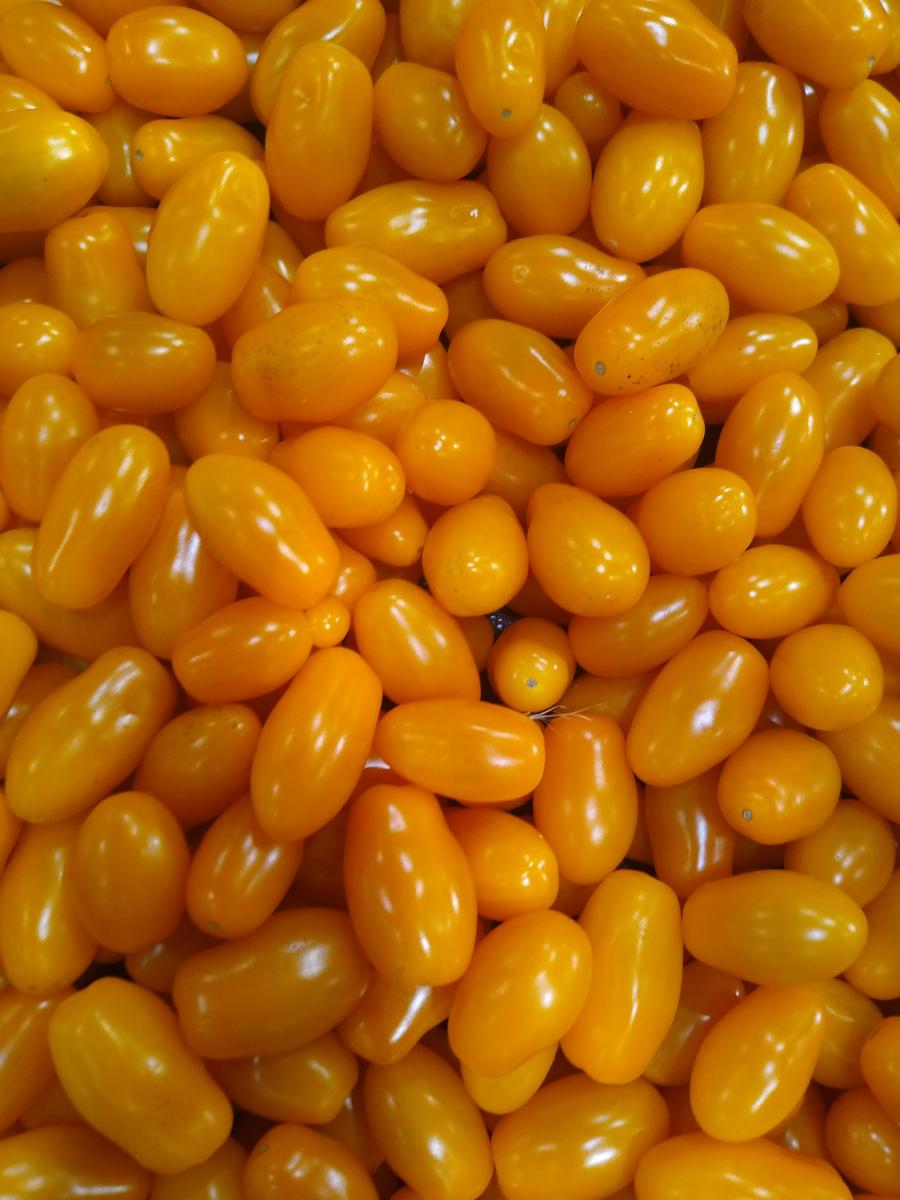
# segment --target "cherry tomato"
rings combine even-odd
[[[519,233],[527,235],[550,234],[568,234],[579,227],[588,213],[591,169],[587,149],[578,131],[564,114],[546,104],[540,106],[537,116],[522,131],[512,135],[491,139],[487,155],[487,180],[503,215]]]
[[[492,137],[503,139],[521,134],[537,116],[546,85],[545,35],[540,13],[530,0],[502,0],[498,3],[477,0],[468,9],[460,25],[455,46],[455,71],[466,99],[477,121]]]
[[[645,1072],[646,1078],[657,1085],[682,1086],[688,1083],[699,1050],[715,1025],[745,997],[745,989],[740,980],[698,962],[691,962],[684,967],[678,1008],[672,1025],[655,1057]]]
[[[535,444],[495,428],[496,457],[493,469],[484,489],[485,493],[499,496],[509,503],[521,521],[525,521],[531,496],[542,484],[551,482],[562,483],[566,478],[562,463],[548,446]]]
[[[458,504],[473,498],[488,481],[496,459],[496,437],[488,420],[476,409],[454,400],[433,401],[416,410],[400,429],[394,447],[406,476],[407,487],[418,497],[432,503],[449,505]]]
[[[879,374],[873,388],[868,389],[867,398],[871,409],[878,421],[888,426],[894,434],[900,432],[900,392],[897,385],[898,375],[900,368],[900,356],[896,355],[889,359]]]
[[[895,1016],[886,1018],[873,1028],[870,1035],[861,1047],[860,1062],[861,1073],[876,1099],[894,1120],[900,1111],[900,1090],[898,1086],[898,1029],[900,1025],[900,1018]]]
[[[668,1127],[668,1112],[660,1093],[643,1079],[615,1087],[597,1083],[582,1073],[545,1085],[525,1106],[498,1121],[492,1141],[498,1179],[504,1196],[512,1200],[537,1200],[550,1194],[562,1200],[573,1200],[590,1195],[607,1195],[633,1179],[639,1161],[648,1150],[664,1138]]]
[[[352,1011],[364,991],[369,969],[346,914],[323,909],[308,908],[277,912],[252,934],[203,950],[184,961],[175,974],[173,998],[185,1039],[196,1052],[213,1059],[280,1054],[295,1050],[330,1030]]]
[[[882,200],[895,217],[900,213],[900,180],[891,149],[895,138],[900,136],[900,102],[887,88],[872,80],[865,80],[849,90],[827,92],[820,113],[820,126],[829,156],[834,162],[848,170]]]
[[[207,157],[222,152],[238,153],[258,162],[262,160],[263,151],[256,138],[238,124],[221,116],[210,115],[145,121],[134,132],[131,150],[134,178],[145,194],[160,201],[168,190],[190,170]]]
[[[524,712],[542,712],[552,709],[570,684],[575,671],[575,662],[565,631],[550,620],[526,617],[503,631],[493,647],[487,663],[491,685],[501,700],[511,708]]]
[[[862,951],[845,973],[848,982],[864,994],[876,1000],[891,1000],[900,997],[900,956],[897,951],[897,899],[900,894],[900,873],[894,871],[887,883],[866,909],[866,918],[869,924],[869,937]]]
[[[427,985],[408,985],[387,980],[373,972],[363,997],[350,1015],[343,1020],[338,1029],[342,1043],[360,1057],[370,1062],[386,1065],[401,1061],[426,1032],[448,1019],[455,985],[435,987]]]
[[[413,496],[407,493],[390,517],[369,525],[343,530],[346,541],[360,553],[368,558],[393,567],[410,567],[413,571],[412,578],[418,580],[421,575],[420,561],[428,529],[427,524]]]
[[[582,62],[596,79],[627,105],[644,112],[695,120],[714,116],[724,108],[734,92],[737,62],[735,46],[696,6],[684,0],[642,0],[638,5],[623,7],[614,0],[590,0],[577,26],[576,46]]]
[[[0,610],[0,638],[4,647],[4,659],[0,667],[0,714],[5,716],[17,691],[34,660],[38,647],[38,641],[32,628],[20,617],[14,613]]]
[[[120,17],[109,30],[107,44],[110,78],[116,93],[129,103],[147,112],[168,116],[196,116],[209,113],[227,102],[239,92],[248,75],[244,49],[236,34],[225,25],[204,13],[173,5],[161,5],[136,10]]]
[[[440,285],[485,264],[488,258],[506,239],[506,226],[496,202],[490,192],[479,183],[468,181],[445,183],[411,180],[385,184],[362,194],[335,209],[326,220],[325,237],[327,246],[371,246],[395,258],[416,273]]]
[[[0,1149],[0,1183],[10,1200],[80,1200],[84,1197],[116,1196],[122,1200],[140,1200],[148,1195],[150,1180],[148,1174],[128,1155],[89,1127],[67,1123],[55,1124],[15,1135],[4,1140]]]
[[[84,820],[76,838],[72,868],[76,909],[87,932],[100,944],[120,954],[132,953],[171,935],[182,919],[189,858],[187,844],[176,819],[160,801],[144,792],[124,792],[101,801]]]
[[[756,870],[704,884],[686,900],[683,917],[683,943],[695,959],[759,985],[817,982],[838,975],[853,963],[866,941],[867,923],[863,910],[835,885],[793,871]]]
[[[637,1169],[636,1186],[640,1200],[687,1200],[691,1196],[715,1195],[718,1200],[741,1200],[751,1194],[755,1200],[789,1200],[800,1195],[811,1200],[848,1200],[849,1192],[835,1169],[827,1162],[782,1147],[765,1138],[735,1144],[720,1141],[696,1132],[670,1138],[645,1155]]]
[[[49,284],[43,259],[35,257],[15,260],[0,269],[0,305],[26,300],[49,305],[50,299]]]
[[[374,131],[378,140],[395,163],[415,178],[437,182],[450,182],[467,176],[481,161],[487,142],[487,135],[472,113],[460,82],[450,73],[414,62],[398,61],[388,67],[378,79],[374,91]]]
[[[879,555],[890,539],[897,517],[897,488],[888,469],[874,452],[858,446],[840,446],[827,454],[807,491],[802,504],[803,521],[813,547],[827,560],[842,568],[854,568]]]
[[[145,988],[166,995],[171,993],[174,976],[177,969],[186,958],[213,945],[213,939],[200,932],[186,917],[170,937],[145,947],[141,950],[125,957],[124,961],[129,977]]]
[[[168,455],[162,441],[149,431],[134,425],[117,425],[93,435],[73,455],[60,474],[49,495],[35,544],[35,582],[46,599],[68,607],[86,609],[109,597],[127,569],[145,547],[162,512],[169,473]]]
[[[558,870],[556,858],[547,840],[528,821],[504,812],[487,809],[451,809],[444,814],[451,832],[466,856],[472,873],[479,914],[488,919],[502,921],[517,915],[549,908],[557,898]]]
[[[827,1113],[825,1131],[827,1151],[837,1168],[855,1185],[873,1191],[895,1193],[900,1185],[900,1137],[897,1126],[868,1088],[861,1087],[845,1091],[835,1100]]]
[[[101,112],[110,107],[114,99],[106,51],[102,39],[80,16],[56,5],[46,8],[30,3],[14,5],[0,20],[0,52],[14,73],[46,90],[62,107],[83,112]]]
[[[238,401],[232,380],[230,366],[225,363],[217,363],[213,379],[208,388],[193,400],[178,409],[174,417],[175,429],[179,439],[190,458],[195,460],[205,454],[220,452],[258,458],[267,458],[269,450],[276,444],[278,431],[275,423],[262,420],[249,413]]]
[[[832,296],[818,305],[800,312],[796,316],[809,324],[813,329],[816,335],[820,346],[846,329],[849,315],[848,307],[844,301],[839,300]]]
[[[737,317],[728,322],[722,335],[707,354],[697,362],[689,374],[688,381],[691,389],[712,415],[729,415],[735,404],[748,390],[780,372],[803,373],[810,365],[816,356],[817,340],[813,331],[806,321],[794,316],[777,314],[754,315]]]
[[[384,38],[386,21],[384,9],[379,0],[311,0],[284,16],[269,32],[251,76],[251,95],[254,111],[264,124],[269,121],[287,65],[297,49],[318,41],[335,44],[351,52],[368,67],[372,65]]]
[[[489,1141],[480,1113],[456,1071],[435,1052],[422,1045],[414,1047],[402,1061],[388,1065],[372,1064],[367,1071],[364,1084],[366,1111],[376,1141],[389,1165],[417,1193],[438,1200],[476,1200],[488,1185],[493,1171]]]
[[[560,1042],[567,1059],[601,1084],[628,1084],[642,1074],[661,1045],[677,1010],[682,968],[679,904],[676,895],[668,886],[639,872],[619,869],[598,884],[579,920],[592,946],[594,969],[584,1008]]]
[[[834,292],[837,298],[856,304],[878,305],[894,299],[900,286],[900,230],[886,205],[867,187],[842,167],[829,163],[818,163],[796,175],[784,199],[785,207],[814,226],[832,245],[840,267],[840,277]]]
[[[597,161],[591,201],[591,222],[602,247],[623,258],[644,262],[660,255],[679,239],[699,206],[703,185],[703,156],[699,131],[694,121],[632,112],[607,142]]]
[[[473,701],[480,699],[481,687],[473,657],[458,625],[425,590],[403,580],[385,580],[371,586],[361,595],[354,608],[353,623],[356,643],[360,653],[379,678],[388,696],[398,704],[414,700],[457,697]]]
[[[5,713],[0,719],[0,777],[5,777],[9,755],[13,742],[26,718],[40,702],[64,683],[73,678],[76,672],[66,664],[54,661],[36,664],[28,669],[14,693]],[[0,871],[13,846],[22,823],[9,812],[4,795],[0,795]]]
[[[204,1162],[175,1175],[156,1176],[148,1200],[239,1200],[242,1193],[242,1178],[247,1157],[247,1153],[239,1143],[230,1138]]]
[[[131,310],[148,311],[152,308],[143,271],[124,225],[117,218],[97,212],[68,219],[49,232],[45,246],[45,260],[53,304],[69,315],[82,328],[103,317]]]
[[[524,1062],[520,1067],[498,1076],[478,1073],[462,1062],[460,1070],[467,1092],[484,1112],[499,1115],[517,1110],[535,1095],[543,1083],[557,1055],[557,1043],[553,1043]]]
[[[843,980],[833,979],[818,982],[813,985],[823,1003],[825,1034],[813,1076],[822,1086],[840,1089],[858,1086],[864,1081],[860,1067],[861,1050],[872,1032],[882,1019],[882,1015],[876,1004]]]
[[[638,804],[637,787],[625,757],[624,736],[611,717],[592,713],[558,716],[546,729],[546,768],[534,794],[534,816],[537,829],[543,834],[557,858],[561,875],[575,883],[596,883],[608,876],[625,856],[635,832]]]
[[[774,205],[748,202],[708,205],[692,219],[685,232],[682,244],[683,260],[687,266],[710,270],[723,282],[732,298],[747,307],[764,311],[792,313],[818,304],[833,292],[838,282],[838,257],[823,234],[812,224]]]
[[[175,703],[175,690],[170,676],[148,652],[126,646],[104,653],[82,673],[50,694],[31,714],[20,731],[10,755],[6,777],[7,798],[12,811],[26,821],[56,821],[84,811],[112,790],[136,768],[151,738],[170,717]]]
[[[870,639],[877,646],[893,652],[900,652],[900,642],[890,616],[900,582],[900,554],[875,558],[859,566],[845,577],[838,594],[838,603],[841,611],[850,624]]]
[[[399,15],[399,28],[403,57],[410,61],[449,71],[454,70],[454,52],[460,25],[474,0],[400,0],[398,5]]]
[[[778,646],[771,663],[771,683],[774,694],[787,713],[804,725],[827,731],[844,729],[872,715],[881,701],[883,690],[883,668],[874,647],[862,634],[845,625],[821,624],[789,634]]]
[[[894,867],[895,849],[893,832],[883,817],[858,800],[841,800],[828,819],[815,830],[793,842],[785,851],[785,866],[831,882],[843,890],[862,906],[868,905],[886,886]]]
[[[86,203],[98,188],[106,172],[109,155],[100,136],[85,120],[63,111],[33,109],[14,112],[0,117],[0,170],[6,183],[0,209],[0,233],[19,232],[45,229],[72,215]]]
[[[826,451],[845,445],[857,445],[871,433],[878,415],[874,386],[883,374],[883,368],[897,357],[889,340],[871,329],[859,328],[839,333],[820,350],[812,364],[805,372],[805,378],[816,388],[822,401]]]
[[[108,169],[97,189],[97,198],[104,205],[120,206],[145,205],[151,198],[137,179],[132,154],[138,132],[146,122],[147,114],[117,97],[111,106],[102,112],[91,114],[87,118],[106,146],[108,158]]]
[[[423,571],[431,592],[444,609],[455,616],[474,616],[492,612],[509,602],[525,582],[528,569],[528,555],[525,536],[512,510],[505,500],[494,496],[480,496],[449,509],[438,518],[426,537],[422,554]]]
[[[480,942],[455,992],[448,1028],[451,1046],[466,1067],[486,1076],[498,1076],[515,1070],[546,1048],[554,1045],[573,1025],[586,1000],[591,976],[591,945],[583,929],[561,913],[550,911],[521,914],[507,919]]]
[[[871,716],[841,731],[823,733],[821,737],[836,755],[847,787],[859,798],[889,820],[896,821],[900,815],[896,792],[890,784],[900,750],[900,699],[887,695]]]
[[[839,582],[836,570],[815,555],[792,546],[774,544],[752,547],[717,572],[709,586],[709,605],[712,615],[724,629],[747,638],[766,638],[781,637],[798,630],[823,617],[832,604]]]
[[[718,770],[714,768],[691,780],[669,787],[647,787],[644,808],[648,834],[657,876],[681,898],[688,896],[704,882],[729,876],[733,867],[735,838],[717,803]]]
[[[337,1141],[315,1130],[292,1124],[284,1124],[272,1127],[252,1150],[243,1177],[244,1190],[248,1200],[267,1200],[327,1194],[328,1190],[336,1191],[350,1200],[376,1200],[378,1194],[365,1169],[356,1157]]]
[[[770,0],[754,0],[743,5],[744,16],[751,34],[773,60],[831,89],[852,88],[864,80],[886,46],[889,34],[887,15],[881,5],[868,0],[838,0],[826,20],[819,6],[812,0],[803,0],[787,9]]]
[[[584,327],[575,344],[575,364],[582,379],[596,392],[605,396],[643,391],[686,374],[719,337],[728,319],[728,299],[722,284],[710,273],[689,269],[666,271],[638,282],[610,300]]]
[[[4,113],[18,111],[22,109],[41,109],[58,110],[59,106],[49,93],[35,83],[31,82],[17,75],[2,73],[0,77],[0,107]]]
[[[56,993],[73,983],[93,961],[96,945],[77,917],[72,869],[78,822],[71,820],[42,825],[25,825],[0,880],[0,959],[6,979],[21,992]]]
[[[77,336],[77,327],[68,315],[48,305],[25,302],[17,302],[0,307],[0,350],[3,354],[0,369],[0,388],[9,397],[24,383],[34,377],[45,373],[71,375],[73,350]]]
[[[705,121],[702,128],[703,156],[705,168],[704,199],[706,203],[753,202],[779,203],[795,174],[803,146],[803,111],[800,85],[792,72],[780,66],[761,62],[742,62],[737,65],[735,91],[727,106],[717,115]]]
[[[253,416],[265,420],[333,420],[373,395],[386,381],[396,364],[397,338],[386,308],[366,297],[354,296],[317,300],[292,306],[240,336],[233,349],[233,379],[239,400]]]
[[[541,727],[524,715],[498,705],[459,699],[436,699],[404,703],[384,714],[378,724],[373,750],[410,782],[466,804],[500,804],[525,796],[534,790],[542,776],[545,754]]]
[[[0,1126],[4,1133],[35,1103],[54,1078],[53,1065],[47,1041],[47,1028],[53,1012],[69,992],[60,990],[49,996],[31,997],[7,987],[0,995],[0,1023],[5,1051],[0,1071],[3,1083],[3,1100],[0,1106]]]

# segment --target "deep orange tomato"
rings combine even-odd
[[[840,800],[829,817],[815,830],[793,842],[785,851],[785,867],[833,882],[860,904],[866,906],[885,888],[892,873],[894,862],[894,844],[891,829],[884,818],[859,800]]]
[[[653,1060],[645,1072],[645,1077],[658,1086],[683,1086],[689,1082],[693,1065],[701,1046],[715,1024],[738,1004],[746,995],[742,981],[699,962],[690,962],[684,967],[678,1008],[671,1027]]]
[[[70,218],[49,232],[45,245],[45,261],[52,302],[71,317],[82,328],[103,317],[131,310],[148,311],[152,308],[143,271],[125,226],[114,216],[93,212]]]
[[[746,638],[779,638],[796,631],[823,617],[832,605],[839,583],[837,570],[813,553],[793,546],[773,544],[752,547],[719,570],[709,584],[709,610],[722,628]]]
[[[150,1175],[127,1154],[94,1130],[79,1124],[72,1124],[69,1117],[66,1124],[52,1124],[7,1138],[0,1145],[0,1184],[11,1200],[23,1200],[30,1195],[35,1200],[75,1200],[79,1197],[114,1195],[124,1200],[142,1200],[149,1195]]]
[[[503,139],[521,134],[537,116],[546,85],[545,37],[541,14],[530,0],[495,0],[487,4],[478,0],[469,7],[459,27],[454,54],[455,71],[469,105],[477,121],[492,137]]]
[[[671,887],[680,898],[687,897],[703,883],[730,875],[734,866],[735,834],[726,821],[718,804],[717,793],[720,770],[713,769],[681,784],[661,788],[648,787],[645,794],[644,811],[653,862],[658,878]]]
[[[441,606],[457,618],[488,614],[508,603],[525,583],[528,571],[528,550],[524,533],[510,505],[500,497],[484,495],[452,507],[439,516],[425,538],[422,554],[422,569],[430,591]]]
[[[293,1124],[281,1124],[269,1129],[252,1150],[243,1175],[243,1190],[248,1200],[286,1200],[290,1197],[315,1196],[332,1191],[349,1200],[377,1200],[377,1193],[362,1163],[339,1142],[313,1129]]]

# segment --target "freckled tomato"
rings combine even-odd
[[[506,501],[496,496],[478,496],[441,514],[427,534],[422,554],[423,572],[431,593],[446,611],[458,617],[485,615],[507,604],[525,583],[528,571],[528,550],[525,536],[513,511]]]

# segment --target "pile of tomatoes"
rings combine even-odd
[[[887,1200],[900,1197],[900,572],[900,0],[196,0],[192,6],[129,0],[0,0],[0,968],[0,1199],[60,1200]]]

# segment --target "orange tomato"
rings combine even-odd
[[[896,218],[900,212],[900,181],[891,151],[894,137],[900,136],[900,102],[889,89],[872,80],[866,80],[851,89],[832,91],[826,94],[820,113],[821,132],[831,160],[849,171],[880,198]]]
[[[545,88],[546,78],[545,35],[540,13],[529,0],[500,0],[500,4],[475,0],[461,21],[456,40],[454,57],[455,71],[467,101],[478,123],[493,137],[502,139],[522,133],[537,115]]]
[[[900,578],[900,555],[882,555],[858,566],[845,577],[837,594],[839,608],[849,624],[867,637],[878,647],[895,653],[900,652],[900,642],[890,617]]]
[[[874,714],[882,698],[884,671],[876,650],[862,634],[847,626],[834,624],[820,624],[791,633],[779,645],[771,661],[771,683],[774,694],[789,716],[812,728],[839,732]]]
[[[745,19],[752,35],[772,59],[830,89],[852,88],[864,80],[886,47],[889,33],[887,16],[882,6],[869,0],[838,0],[826,21],[815,0],[803,0],[787,9],[770,0],[755,0],[743,6]]]
[[[895,870],[879,893],[866,909],[866,918],[869,924],[869,936],[864,948],[845,973],[847,982],[865,995],[877,1000],[896,999],[900,994],[900,957],[897,952],[897,898],[900,893],[900,874]]]
[[[735,836],[725,819],[717,801],[717,788],[720,772],[715,768],[683,783],[661,788],[647,786],[644,801],[644,810],[648,836],[657,877],[673,889],[680,898],[688,896],[703,883],[730,875],[734,865]]]
[[[5,713],[0,719],[0,775],[5,776],[9,755],[13,742],[26,718],[39,702],[52,693],[57,687],[73,678],[76,672],[65,663],[53,661],[35,664],[27,670],[15,691]],[[0,801],[0,867],[5,862],[19,832],[21,822],[8,811],[4,795]]]
[[[70,991],[59,991],[49,996],[29,996],[7,987],[0,995],[0,1023],[6,1052],[2,1066],[3,1102],[0,1112],[0,1126],[4,1133],[29,1110],[54,1079],[53,1065],[47,1041],[47,1028],[53,1012]]]
[[[203,116],[143,121],[134,131],[130,153],[135,181],[145,193],[160,201],[171,186],[205,158],[220,152],[238,153],[258,162],[262,160],[263,152],[258,140],[246,129],[222,116]]]
[[[791,870],[754,870],[705,884],[688,897],[683,912],[683,936],[685,948],[700,961],[752,983],[772,985],[814,982],[831,978],[845,971],[857,958],[866,942],[867,920],[860,906],[834,885]]]
[[[16,302],[0,307],[0,350],[3,354],[0,369],[0,387],[5,395],[11,396],[22,384],[33,377],[46,373],[68,375],[72,373],[73,350],[77,337],[77,327],[68,315],[48,305],[26,302]]]
[[[149,1200],[220,1200],[236,1200],[240,1195],[247,1153],[239,1143],[230,1138],[217,1151],[201,1164],[173,1175],[155,1176]]]
[[[882,1019],[882,1014],[874,1002],[840,978],[817,982],[813,985],[822,1002],[824,1014],[825,1036],[820,1050],[813,1077],[822,1086],[842,1089],[858,1086],[864,1081],[860,1067],[861,1051],[875,1028]]]
[[[703,1043],[717,1023],[745,997],[745,989],[740,980],[698,962],[690,962],[684,966],[678,1008],[670,1030],[644,1075],[654,1084],[669,1086],[683,1086],[689,1082],[693,1065]]]
[[[781,372],[803,373],[814,360],[817,349],[817,339],[810,325],[799,317],[779,314],[754,314],[735,318],[728,322],[722,335],[707,354],[696,363],[688,377],[689,386],[712,415],[728,415],[736,402],[752,387]]]
[[[557,898],[558,870],[556,858],[547,840],[526,820],[494,809],[446,809],[444,816],[451,832],[466,856],[472,875],[479,915],[491,920],[502,920],[525,913],[549,908]]]
[[[0,52],[13,72],[43,89],[64,108],[81,112],[102,112],[110,107],[114,99],[106,50],[102,38],[79,16],[59,6],[40,7],[35,3],[13,5],[0,20]]]
[[[217,452],[243,455],[265,459],[277,440],[279,430],[274,422],[265,421],[253,416],[238,401],[233,383],[229,363],[217,363],[211,384],[201,394],[177,410],[174,416],[174,426],[179,440],[191,460],[195,460],[203,455]]]
[[[895,848],[892,830],[883,817],[858,800],[840,800],[830,816],[816,829],[792,843],[785,851],[785,867],[834,883],[862,906],[868,905],[885,887],[893,871]]]
[[[900,1017],[886,1017],[872,1029],[871,1034],[862,1045],[860,1056],[860,1068],[862,1076],[875,1097],[894,1120],[900,1109],[900,1092],[898,1088],[898,1032]]]
[[[720,569],[710,581],[708,595],[710,613],[723,628],[742,637],[754,639],[780,638],[797,631],[822,618],[830,608],[838,588],[839,579],[836,569],[811,552],[788,545],[770,544],[752,547]]]
[[[887,467],[873,451],[857,446],[840,446],[826,455],[803,500],[802,509],[804,525],[814,548],[828,561],[843,569],[856,567],[880,554],[890,539],[897,518],[897,488]]]
[[[421,577],[420,561],[428,529],[427,524],[414,497],[407,492],[399,505],[389,517],[379,522],[343,530],[345,540],[363,556],[393,567],[412,567],[412,577],[417,580]]]
[[[97,198],[103,205],[120,206],[138,206],[146,204],[150,198],[147,192],[136,177],[136,164],[132,158],[138,132],[146,122],[147,114],[117,97],[111,106],[102,112],[89,115],[87,119],[99,135],[107,150],[108,160],[108,169],[97,190]]]
[[[511,708],[524,712],[544,712],[552,709],[571,683],[575,670],[575,662],[565,631],[547,618],[525,617],[502,632],[492,648],[487,665],[491,685],[501,700]],[[521,603],[514,598],[513,604]]]
[[[351,1200],[376,1200],[378,1194],[362,1164],[352,1153],[337,1141],[315,1130],[291,1124],[282,1124],[269,1129],[251,1152],[243,1176],[244,1190],[248,1200],[276,1200],[315,1194],[332,1189]]]
[[[895,1123],[868,1088],[860,1087],[843,1092],[831,1106],[826,1117],[825,1134],[827,1151],[838,1170],[855,1185],[871,1191],[895,1192],[900,1184],[900,1137]]]
[[[455,616],[464,617],[489,613],[509,602],[525,582],[528,563],[526,540],[514,513],[506,501],[494,496],[480,496],[449,509],[438,518],[425,539],[422,555],[423,571],[431,592],[444,609]]]
[[[581,135],[592,162],[596,162],[597,156],[611,136],[621,124],[623,116],[621,103],[608,89],[604,87],[587,71],[579,71],[568,75],[559,85],[554,96],[554,106],[569,119]]]
[[[857,796],[887,819],[896,821],[899,811],[896,796],[889,783],[900,749],[900,699],[887,695],[872,715],[842,731],[821,733],[822,739],[833,751],[838,759],[846,785]]]
[[[892,343],[873,329],[857,328],[839,333],[822,347],[804,376],[817,390],[822,401],[826,451],[845,445],[856,445],[869,435],[880,415],[877,397],[880,380],[896,357]]]
[[[723,109],[734,93],[737,57],[733,43],[689,0],[643,0],[639,5],[623,7],[614,0],[592,0],[586,6],[577,26],[576,46],[582,62],[596,79],[627,105],[644,112],[696,120],[713,116]]]
[[[45,264],[53,302],[82,328],[101,318],[131,310],[148,311],[152,308],[143,271],[124,225],[116,217],[94,212],[71,218],[49,232],[45,245]]]
[[[126,1200],[140,1200],[148,1195],[150,1176],[131,1157],[93,1130],[82,1125],[53,1124],[6,1138],[0,1148],[0,1182],[11,1200],[24,1200],[30,1191],[35,1200],[74,1200],[79,1196],[111,1194]]]
[[[455,985],[436,987],[425,985],[410,985],[392,982],[373,972],[363,997],[350,1015],[343,1020],[338,1029],[342,1043],[358,1056],[370,1062],[388,1065],[402,1060],[428,1031],[448,1019]]]

